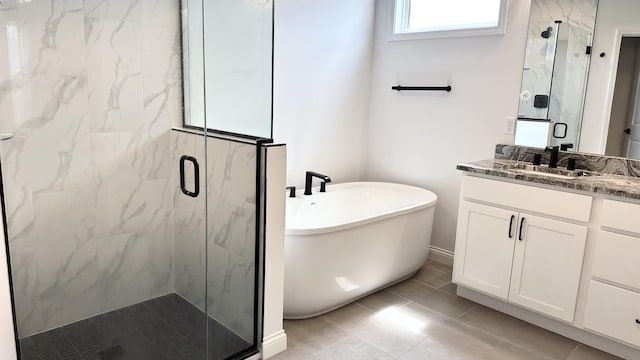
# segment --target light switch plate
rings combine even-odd
[[[515,117],[506,117],[505,119],[505,123],[504,134],[507,135],[512,135],[515,133],[515,129],[516,123]]]

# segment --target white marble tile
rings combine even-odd
[[[181,54],[182,48],[181,43],[179,2],[174,0],[142,0],[142,11],[144,15],[141,20],[142,36],[142,53],[143,75],[147,77],[163,79],[181,79]]]
[[[191,210],[184,208],[174,210],[174,247],[175,269],[175,286],[176,292],[195,305],[204,310],[205,299],[206,277],[205,241],[206,241],[204,210],[204,202],[193,200],[194,208]]]
[[[182,106],[181,85],[178,80],[172,80],[144,78],[144,130],[143,128],[145,166],[143,170],[147,179],[171,178],[171,161],[167,160],[171,158],[171,127],[173,123],[182,121]]]
[[[151,280],[151,293],[152,297],[162,296],[170,293],[175,290],[174,266],[174,249],[173,236],[174,227],[172,215],[172,199],[173,185],[170,179],[155,180],[145,181],[144,187],[147,198],[147,205],[149,210],[148,229],[149,241],[148,245],[150,274]]]
[[[87,170],[90,164],[87,136],[89,130],[86,115],[86,85],[82,77],[73,77],[50,75],[34,75],[23,87],[24,100],[21,104],[24,116],[16,131],[17,135],[24,135],[17,157],[16,168],[8,168],[9,172],[15,171],[24,173],[22,178],[34,193],[76,188],[84,185]]]
[[[207,271],[208,275],[208,312],[210,316],[247,341],[251,341],[253,336],[255,268],[253,260],[235,254],[214,244],[209,244],[208,250],[209,264]]]
[[[122,21],[129,21],[140,22],[141,13],[140,0],[83,0],[84,9],[84,13],[87,18],[98,19],[108,19]]]
[[[255,145],[237,143],[211,138],[208,142],[207,152],[208,182],[208,206],[210,211],[209,224],[209,239],[214,243],[237,254],[253,258],[255,243],[255,209],[256,205],[255,194],[256,160],[257,151]]]
[[[149,263],[149,235],[141,233],[135,234],[125,234],[113,237],[100,239],[97,243],[97,263],[100,269],[100,277],[97,285],[102,295],[100,300],[101,310],[105,312],[141,302],[151,297],[151,277]]]
[[[84,32],[84,17],[82,12],[81,1],[64,1],[42,0],[44,1],[18,2],[18,16],[20,23],[20,44],[22,51],[24,72],[29,73],[68,75],[76,75],[84,70],[86,66],[85,58],[77,55],[83,54],[85,49]]]
[[[22,71],[22,62],[21,41],[20,34],[21,30],[18,18],[16,0],[0,2],[0,54],[4,54],[0,58],[0,80],[3,84],[3,88],[7,87],[5,82]]]
[[[148,210],[147,197],[144,187],[144,180],[140,170],[142,167],[141,142],[140,134],[134,133],[92,133],[91,138],[93,161],[96,167],[95,173],[97,206],[96,233],[98,237],[106,237],[130,233],[143,232],[148,224]]]
[[[88,76],[90,113],[93,131],[141,131],[143,127],[143,81],[141,71],[139,24],[106,19],[107,20],[88,20],[86,28],[87,38],[87,46]]]
[[[91,202],[92,194],[84,190],[74,190],[39,194],[34,197],[35,218],[33,228],[27,237],[11,243],[12,261],[18,317],[21,336],[43,331],[96,314],[100,311],[98,304],[99,294],[96,287],[99,271],[96,265],[96,249],[93,237],[94,214]]]
[[[595,24],[595,20],[597,8],[597,0],[533,0],[531,8],[530,22],[551,22],[559,20],[593,31]]]
[[[21,89],[24,77],[20,73],[8,79],[4,80],[0,83],[0,132],[5,133],[11,133],[16,134],[20,125],[24,122],[25,114],[24,101],[24,91]]]
[[[77,12],[82,13],[83,4],[82,0],[65,0],[61,1],[53,0],[33,0],[29,1],[19,0],[16,2],[21,17],[25,18],[42,17],[49,17],[52,19],[60,19],[70,12]]]
[[[0,131],[3,133],[14,133],[18,122],[14,119],[22,119],[23,105],[22,101],[23,93],[21,89],[23,82],[23,72],[24,74],[21,32],[21,28],[17,16],[17,8],[14,1],[12,5],[4,1],[0,6],[0,54],[4,54],[0,58]]]
[[[2,160],[3,180],[5,195],[5,209],[8,222],[8,233],[10,242],[18,241],[29,235],[32,231],[34,219],[34,212],[31,186],[29,184],[29,175],[21,165],[21,161],[23,160],[25,136],[15,136],[11,139],[6,141],[0,142],[0,155]]]

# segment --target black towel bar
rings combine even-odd
[[[444,91],[449,92],[452,90],[452,86],[403,86],[397,85],[399,86],[392,86],[391,90],[402,91]]]

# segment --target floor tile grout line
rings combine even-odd
[[[416,272],[416,274],[422,270],[428,271],[435,272],[439,273],[439,275],[445,275],[449,273],[449,271],[445,271],[430,267],[426,265],[422,267]]]
[[[489,337],[494,339],[499,343],[508,345],[516,348],[520,350],[533,355],[529,350],[523,347],[519,344],[513,342],[491,331],[486,330],[485,328],[481,327],[465,322],[460,319],[455,319],[456,322],[467,329],[480,332]],[[537,355],[545,360],[562,360],[560,359],[555,359],[545,356]],[[470,309],[470,310],[460,316],[461,317],[474,309]],[[473,308],[479,307],[481,305],[477,305]]]
[[[455,316],[455,317],[444,313],[426,305],[424,305],[414,300],[397,293],[390,291],[393,294],[407,299],[411,302],[424,307],[434,312],[450,319],[455,320],[474,309],[478,304],[472,301],[473,305],[470,309],[464,311],[461,315]],[[456,298],[460,298],[459,296],[450,294],[450,293],[434,288],[426,286],[429,288],[449,297]],[[421,285],[421,282],[410,279],[406,281],[414,281],[420,285]]]
[[[523,347],[519,344],[513,342],[491,331],[486,330],[482,327],[475,325],[467,323],[460,319],[456,319],[460,324],[470,329],[473,329],[493,338],[502,343],[508,344],[526,352],[530,352],[529,350]],[[470,312],[474,309],[482,307],[482,305],[476,304],[474,308],[461,315],[460,318]],[[570,356],[577,348],[582,343],[576,342],[576,346],[565,360],[567,360]],[[545,356],[542,357],[546,360],[564,360],[562,359],[555,359]],[[554,333],[554,334],[562,337],[564,336]],[[575,342],[573,339],[568,339],[570,340]],[[520,319],[515,318],[516,320]],[[506,315],[510,317],[512,316]],[[545,329],[539,328],[543,330]]]
[[[434,286],[423,281],[419,279],[415,279],[411,278],[413,280],[431,288],[436,289],[436,290],[445,285],[449,283],[451,281],[448,281],[438,287]]]
[[[459,298],[463,298],[456,294],[452,294],[446,291],[441,289],[444,285],[439,288],[436,288],[436,290],[450,296],[453,296]],[[446,285],[449,283],[445,284]],[[451,281],[450,283],[452,283]],[[470,299],[469,301],[471,301]],[[457,284],[456,285],[457,287]],[[474,303],[475,305],[475,302]]]
[[[456,317],[454,319],[458,321],[459,320],[465,315],[469,313],[478,307],[478,304],[474,303],[474,305],[469,309],[465,311]],[[461,320],[460,322],[462,322]]]
[[[576,346],[571,353],[567,356],[566,360],[570,359],[571,357],[577,350],[580,346],[582,344],[578,343],[577,342]]]

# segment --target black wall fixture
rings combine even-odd
[[[452,88],[451,86],[404,86],[399,85],[395,86],[390,87],[392,90],[401,91],[442,91],[451,92]]]
[[[535,95],[534,98],[534,107],[537,108],[547,108],[549,104],[549,96],[547,95]]]

